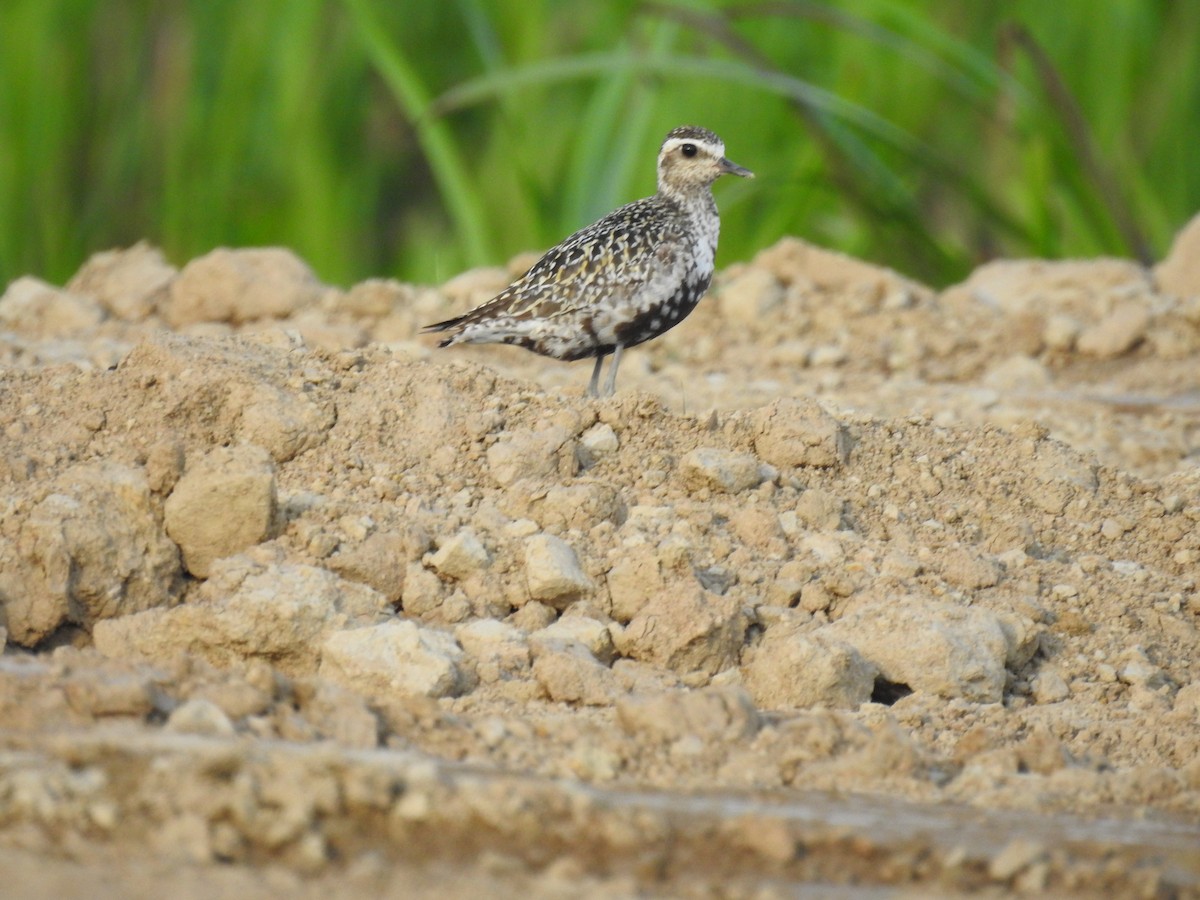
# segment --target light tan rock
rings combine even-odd
[[[525,495],[515,488],[505,500],[505,509],[523,517],[527,516],[535,521],[544,529],[560,532],[571,530],[586,532],[599,523],[607,521],[619,525],[627,518],[627,509],[620,492],[611,484],[593,480],[577,480],[568,485],[555,485],[544,491],[539,490]],[[512,502],[520,496],[528,502],[521,503]]]
[[[511,433],[492,444],[487,451],[488,466],[493,478],[502,487],[507,487],[523,479],[538,481],[573,475],[577,468],[575,442],[567,429],[556,424],[537,430],[522,430]]]
[[[556,621],[530,635],[530,641],[562,640],[575,641],[585,646],[594,657],[606,665],[612,664],[614,654],[614,643],[609,625],[588,616],[574,615],[569,612]]]
[[[145,465],[149,487],[155,493],[164,495],[170,492],[183,474],[185,467],[185,452],[181,443],[171,438],[157,440],[147,451]]]
[[[742,671],[745,686],[758,708],[779,710],[822,706],[830,708],[854,709],[871,698],[877,669],[864,660],[852,646],[836,640],[826,639],[819,634],[803,633],[797,624],[785,621],[767,627],[761,639],[743,660]]]
[[[257,248],[235,249],[219,248],[188,263],[173,281],[162,307],[162,313],[167,322],[175,328],[198,323],[217,322],[243,323],[263,318],[284,318],[319,302],[327,288],[318,281],[310,268],[290,251],[280,248]]]
[[[579,435],[578,452],[580,463],[584,468],[590,467],[603,458],[614,453],[619,449],[620,443],[617,435],[612,426],[606,423],[598,423]]]
[[[1153,287],[1147,271],[1136,263],[1122,259],[1033,260],[997,260],[976,268],[966,281],[946,289],[939,299],[949,307],[967,303],[983,304],[1011,316],[1031,313],[1041,316],[1066,313],[1085,314],[1094,321],[1095,310],[1106,310],[1115,298],[1152,293]]]
[[[1036,442],[1031,448],[1030,458],[1023,463],[1029,476],[1034,480],[1037,488],[1029,492],[1029,501],[1042,511],[1055,515],[1061,514],[1073,500],[1080,497],[1087,498],[1095,494],[1099,484],[1096,461],[1058,441],[1044,439]]]
[[[616,621],[626,623],[633,619],[643,607],[656,596],[668,590],[668,581],[674,581],[674,574],[668,571],[656,547],[644,544],[631,548],[622,548],[616,557],[605,579],[611,602],[611,614]]]
[[[419,563],[409,563],[405,568],[404,587],[400,603],[408,616],[424,618],[434,615],[440,608],[445,598],[442,582],[436,574]]]
[[[385,597],[365,586],[342,580],[329,571],[308,566],[288,564],[259,565],[242,556],[225,559],[214,565],[209,578],[189,603],[169,609],[155,609],[102,622],[93,635],[97,649],[108,657],[165,663],[184,653],[194,654],[222,668],[257,659],[267,660],[288,674],[311,674],[316,671],[321,640],[329,633],[357,624],[373,623],[390,608]]]
[[[331,321],[326,313],[315,308],[308,308],[293,314],[282,324],[272,320],[264,320],[244,326],[243,332],[252,334],[256,328],[279,329],[288,334],[298,334],[304,346],[330,352],[365,346],[369,340],[367,328],[359,322]]]
[[[68,703],[73,710],[95,718],[120,717],[145,718],[155,707],[155,690],[150,678],[145,674],[126,672],[96,672],[92,671],[68,678],[63,688]]]
[[[1118,671],[1121,682],[1136,686],[1146,686],[1152,688],[1160,687],[1165,681],[1163,670],[1158,666],[1151,662],[1142,646],[1134,645],[1126,649],[1121,656]]]
[[[1083,327],[1077,318],[1071,315],[1060,313],[1055,313],[1046,318],[1041,338],[1045,346],[1050,350],[1069,351],[1073,349]],[[1043,368],[1044,376],[1049,378],[1049,372]],[[1027,377],[1023,376],[1023,380],[1028,381]],[[993,387],[1001,387],[993,383]],[[1040,378],[1043,376],[1034,376]]]
[[[622,696],[616,703],[617,722],[625,733],[663,743],[670,743],[689,736],[697,736],[705,740],[740,741],[753,737],[761,726],[760,717],[749,694],[740,687],[711,687],[698,690],[677,690],[647,695]]]
[[[23,276],[12,281],[0,297],[0,331],[7,330],[32,338],[45,339],[61,339],[83,335],[96,327],[104,319],[104,312],[97,302],[89,297],[58,288],[31,276]]]
[[[813,529],[821,531],[836,531],[841,525],[845,501],[840,497],[819,488],[809,488],[802,493],[797,500],[794,509],[797,519]]]
[[[540,640],[531,640],[533,663],[533,675],[552,701],[597,706],[610,705],[619,693],[617,681],[612,671],[597,660],[581,642],[568,639],[549,638]]]
[[[172,711],[165,725],[166,730],[183,734],[193,734],[214,737],[228,737],[235,733],[234,725],[224,711],[210,700],[194,698],[186,701]]]
[[[782,300],[784,293],[783,287],[775,276],[768,270],[756,267],[748,267],[723,284],[718,295],[719,308],[723,318],[739,325],[752,326],[760,323]]]
[[[481,683],[487,684],[529,677],[530,673],[531,659],[529,640],[521,630],[509,624],[491,619],[483,619],[463,624],[454,630],[455,636],[474,668]]]
[[[180,561],[177,549],[164,532],[154,506],[144,472],[112,462],[94,462],[71,467],[51,482],[45,495],[23,518],[15,542],[0,536],[0,594],[11,642],[30,647],[67,622],[90,628],[101,619],[125,615],[172,602],[180,592]]]
[[[1195,215],[1176,235],[1166,258],[1160,262],[1153,272],[1158,286],[1162,292],[1181,298],[1200,296],[1200,215]]]
[[[179,546],[188,572],[199,578],[207,577],[215,561],[240,552],[271,537],[275,528],[277,499],[275,467],[270,455],[262,448],[251,445],[214,448],[180,478],[165,505],[166,531]]]
[[[102,252],[91,256],[68,284],[69,291],[94,298],[115,317],[128,321],[141,321],[156,312],[159,305],[166,296],[170,284],[177,274],[176,268],[168,263],[160,250],[145,242],[139,242],[132,247]]]
[[[736,664],[748,624],[739,601],[732,597],[712,594],[695,585],[681,585],[677,592],[655,595],[643,606],[621,634],[615,637],[618,653],[639,660],[653,662],[680,673],[698,672],[713,675]]]
[[[730,493],[737,493],[756,486],[763,481],[762,462],[751,454],[712,448],[698,448],[685,455],[679,463],[680,475],[685,485],[694,490],[704,488]]]
[[[1052,377],[1048,368],[1039,361],[1028,356],[1018,354],[1002,360],[991,367],[983,377],[983,384],[998,391],[1028,391],[1044,389],[1050,384]],[[1051,338],[1060,343],[1060,348],[1072,345],[1076,336],[1072,334],[1069,340],[1054,332]],[[1060,342],[1066,341],[1065,345]]]
[[[265,448],[277,463],[287,462],[301,452],[321,445],[337,418],[337,406],[304,387],[303,377],[290,351],[240,339],[203,340],[156,332],[134,347],[122,363],[123,370],[152,385],[169,407],[174,420],[191,423],[209,444],[249,443]],[[314,359],[309,362],[318,379],[326,373]]]
[[[358,749],[373,749],[379,745],[381,726],[380,719],[370,707],[368,699],[356,692],[325,679],[316,679],[306,685],[302,697],[302,713],[319,736],[333,741],[343,747]]]
[[[413,286],[390,279],[373,278],[356,284],[347,291],[334,293],[327,296],[328,305],[335,311],[347,314],[357,318],[382,318],[412,302],[415,291]]]
[[[438,550],[431,555],[429,562],[440,574],[461,580],[488,566],[489,556],[486,549],[473,530],[463,529],[441,542]]]
[[[213,703],[231,720],[262,714],[269,709],[274,700],[274,690],[277,686],[274,675],[267,663],[258,662],[264,683],[252,683],[253,675],[245,680],[234,677],[221,677],[201,686],[190,694],[189,699],[200,699]]]
[[[403,696],[445,697],[460,694],[467,686],[460,667],[463,657],[462,649],[451,635],[404,620],[392,620],[372,626],[336,631],[326,636],[321,646],[320,675],[350,689],[380,700]]]
[[[524,545],[525,572],[529,593],[532,598],[560,608],[592,590],[592,581],[583,570],[574,549],[559,537],[547,534],[537,534],[527,539]]]
[[[828,291],[868,291],[882,299],[898,292],[916,295],[929,293],[927,289],[889,269],[791,237],[785,237],[770,247],[758,253],[754,260],[755,267],[766,269],[785,284],[812,285]]]
[[[891,597],[860,606],[846,616],[816,632],[821,637],[850,645],[888,681],[949,698],[959,698],[982,703],[1000,702],[1006,679],[1005,665],[1009,650],[1005,631],[997,615],[980,608],[958,606],[923,597]]]
[[[539,601],[531,600],[521,606],[504,621],[526,634],[531,634],[546,627],[557,619],[559,613],[552,607]]]
[[[315,404],[301,391],[289,391],[265,382],[244,382],[232,386],[227,399],[230,410],[237,412],[238,436],[241,441],[265,448],[277,463],[287,462],[298,454],[321,444],[336,420],[335,410]]]
[[[787,398],[777,400],[753,413],[750,418],[755,451],[762,460],[782,470],[800,466],[832,467],[844,463],[848,455],[848,438],[839,422],[814,401]]]
[[[977,590],[994,586],[1000,583],[1003,573],[1003,568],[996,560],[988,556],[961,546],[947,549],[938,555],[937,564],[942,576],[948,584],[969,590]]]
[[[1173,713],[1185,721],[1196,721],[1200,714],[1200,681],[1196,681],[1182,687],[1175,695],[1173,706]]]
[[[1079,352],[1100,359],[1113,359],[1129,351],[1144,339],[1151,321],[1150,310],[1143,304],[1132,300],[1121,304],[1097,323],[1084,329],[1077,338],[1076,345]]]
[[[1012,878],[1025,869],[1048,855],[1048,848],[1039,841],[1018,837],[1008,842],[1005,846],[988,864],[988,874],[993,878],[1002,882]]]
[[[1056,703],[1066,699],[1070,696],[1069,686],[1061,674],[1054,668],[1045,668],[1033,679],[1032,686],[1033,696],[1037,703],[1042,704]]]
[[[408,539],[404,536],[391,531],[371,533],[363,541],[340,547],[337,553],[327,559],[326,565],[343,578],[365,584],[378,591],[394,603],[398,602],[403,594],[405,573],[407,565]]]
[[[1018,670],[1030,661],[1041,647],[1041,635],[1045,629],[1028,617],[1016,614],[1011,613],[997,613],[997,620],[1004,633],[1008,648],[1006,659],[1006,667],[1012,671]]]

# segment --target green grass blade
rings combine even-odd
[[[368,56],[396,99],[409,122],[414,128],[436,182],[465,247],[469,264],[478,264],[494,260],[495,256],[491,240],[484,224],[486,219],[478,200],[472,189],[470,176],[455,142],[452,129],[430,109],[429,95],[415,65],[408,60],[395,42],[391,40],[376,15],[369,0],[342,0],[349,9]]]

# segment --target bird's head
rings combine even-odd
[[[694,126],[681,126],[671,131],[666,137],[661,147],[658,159],[658,187],[660,192],[669,195],[686,195],[707,188],[724,173],[743,177],[754,177],[752,172],[728,160],[724,155],[725,150],[723,142],[716,134],[706,129]]]

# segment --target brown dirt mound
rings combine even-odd
[[[1191,227],[1155,272],[1118,260],[994,263],[940,294],[886,271],[789,239],[719,276],[712,295],[683,326],[627,357],[615,399],[584,399],[587,371],[503,347],[432,351],[416,329],[487,297],[511,273],[480,269],[436,289],[379,281],[337,291],[283,250],[218,251],[177,271],[147,245],[96,256],[65,289],[19,278],[0,298],[0,605],[0,722],[0,850],[17,876],[49,865],[65,896],[84,893],[88,868],[116,889],[200,896],[319,892],[575,895],[789,895],[796,884],[906,885],[953,894],[989,886],[1070,894],[1169,895],[1200,892],[1200,598],[1200,284],[1191,283],[1200,232]]]

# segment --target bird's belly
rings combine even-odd
[[[635,314],[614,328],[614,342],[628,347],[637,345],[659,336],[678,324],[692,312],[708,288],[711,276],[685,282],[674,292],[664,299],[647,305],[637,310]]]

